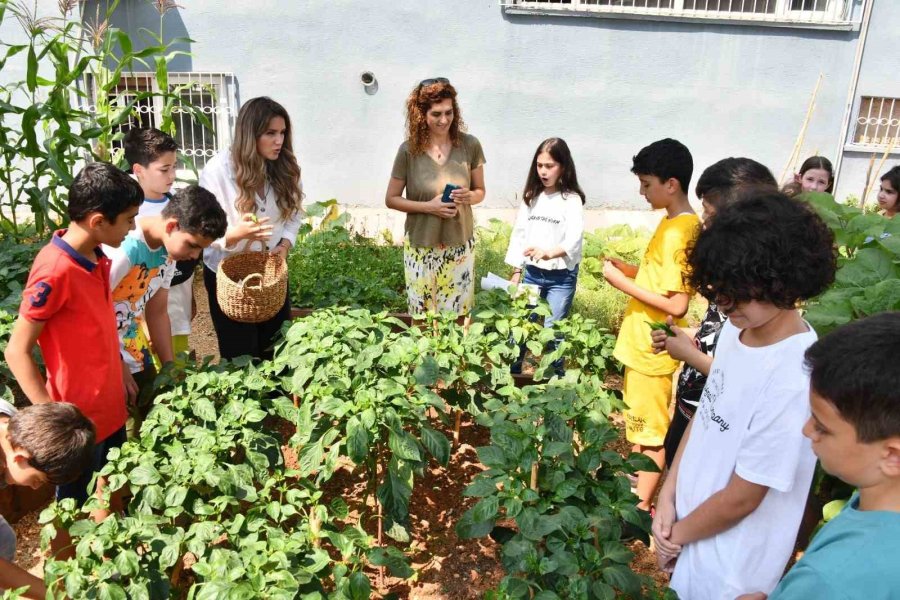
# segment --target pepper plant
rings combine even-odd
[[[463,539],[488,535],[500,519],[514,519],[517,531],[502,547],[502,560],[508,575],[487,597],[498,598],[586,599],[643,598],[657,592],[651,579],[636,575],[628,566],[633,554],[619,541],[623,521],[648,530],[647,517],[636,509],[637,498],[631,491],[626,474],[654,468],[645,457],[634,453],[626,460],[608,446],[619,436],[607,417],[612,408],[621,408],[621,403],[612,393],[599,390],[589,395],[586,387],[551,381],[548,385],[524,387],[511,402],[488,401],[481,421],[491,427],[491,445],[478,448],[478,457],[488,469],[477,475],[464,494],[480,500],[463,515],[456,528]]]
[[[262,423],[272,409],[274,383],[250,363],[207,365],[180,380],[169,380],[170,390],[161,394],[141,430],[140,438],[111,451],[102,475],[108,479],[108,491],[127,490],[131,495],[124,515],[115,515],[97,525],[86,514],[103,504],[93,497],[80,509],[70,499],[50,506],[41,516],[45,546],[61,525],[74,537],[76,559],[49,562],[46,570],[49,586],[68,597],[127,598],[320,598],[347,599],[368,598],[371,590],[363,570],[369,564],[388,566],[396,575],[409,576],[409,567],[395,555],[371,549],[373,540],[357,525],[344,525],[350,511],[340,498],[326,504],[321,489],[284,468],[279,442]]]

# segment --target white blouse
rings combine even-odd
[[[235,202],[239,195],[230,150],[224,150],[215,155],[204,168],[199,179],[199,185],[214,194],[225,212],[229,228],[241,222],[242,215],[235,206]],[[281,216],[274,190],[271,186],[266,186],[266,193],[264,203],[257,197],[256,215],[260,218],[269,217],[269,224],[273,227],[271,236],[268,242],[268,249],[272,250],[283,239],[287,239],[291,244],[295,244],[304,213],[299,210],[292,218],[285,220]],[[211,270],[216,271],[221,261],[230,254],[247,249],[248,240],[241,240],[230,247],[226,247],[224,237],[212,243],[203,253],[204,264]],[[254,243],[252,249],[259,249],[259,244]]]
[[[583,229],[583,207],[580,196],[576,194],[564,194],[557,192],[549,195],[542,192],[539,196],[533,199],[530,207],[523,202],[518,212],[505,259],[506,263],[515,267],[530,265],[546,270],[573,269],[582,260]],[[524,250],[533,246],[549,250],[560,246],[566,252],[564,256],[552,259],[535,261],[524,256]]]

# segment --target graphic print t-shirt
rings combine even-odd
[[[808,493],[816,460],[809,440],[802,435],[802,428],[809,416],[809,377],[803,365],[803,353],[817,338],[812,328],[766,347],[748,347],[740,341],[741,331],[727,320],[721,331],[715,356],[680,464],[676,486],[677,519],[683,519],[715,493],[725,488],[733,474],[769,489],[758,508],[730,529],[711,537],[686,545],[677,561],[671,584],[680,597],[695,600],[733,600],[740,595],[757,591],[768,593],[775,587],[791,554]]]
[[[118,332],[124,363],[133,374],[152,366],[152,359],[149,341],[143,331],[144,311],[147,303],[159,289],[168,289],[174,272],[174,263],[168,255],[164,245],[156,249],[150,249],[145,240],[139,218],[135,230],[128,234],[119,249],[108,249],[112,262],[110,279]]]

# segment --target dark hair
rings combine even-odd
[[[722,207],[717,213],[710,226],[703,230],[687,253],[688,279],[690,285],[711,301],[723,304],[736,304],[754,300],[765,301],[783,309],[793,308],[799,300],[811,298],[823,292],[833,282],[836,268],[836,255],[833,245],[833,235],[821,218],[805,203],[770,190],[753,190],[748,195]]]
[[[900,164],[892,168],[885,173],[881,176],[880,181],[888,180],[890,183],[892,188],[897,191],[900,191]]]
[[[46,474],[49,483],[60,485],[74,481],[90,466],[93,460],[95,437],[95,429],[93,423],[74,405],[62,402],[51,402],[28,406],[20,409],[9,420],[7,429],[12,447],[26,450],[30,454],[29,465]]]
[[[200,235],[208,239],[215,240],[224,236],[227,226],[227,219],[224,211],[214,195],[209,191],[197,185],[192,185],[177,191],[164,208],[161,214],[164,218],[175,218],[181,231],[194,235]]]
[[[748,158],[738,157],[730,157],[721,160],[706,168],[698,179],[695,190],[697,197],[716,209],[737,199],[741,193],[746,191],[751,187],[764,188],[774,191],[777,187],[777,182],[768,168],[756,161]]]
[[[833,331],[816,342],[805,353],[806,364],[811,373],[811,389],[835,407],[840,416],[854,426],[859,442],[869,443],[900,435],[900,372],[896,367],[896,359],[900,352],[900,312],[894,311],[879,314],[854,321]]]
[[[823,191],[830,193],[832,192],[834,180],[834,173],[832,164],[829,159],[822,156],[813,156],[806,159],[801,165],[799,172],[801,176],[811,169],[818,169],[827,171],[829,175],[829,182],[827,188]]]
[[[679,183],[684,194],[688,192],[693,170],[693,160],[688,148],[677,140],[667,138],[655,142],[641,149],[638,154],[633,157],[633,165],[631,172],[637,175],[654,175],[664,182],[674,177]]]
[[[537,164],[538,156],[545,151],[561,166],[561,173],[557,184],[560,192],[567,194],[575,193],[579,195],[584,205],[586,197],[578,183],[575,165],[568,146],[562,138],[550,138],[545,140],[540,144],[535,152],[527,178],[523,195],[523,199],[526,205],[530,206],[532,200],[540,195],[544,187],[537,173]]]
[[[136,164],[146,167],[151,163],[157,160],[163,154],[169,152],[177,152],[179,146],[171,136],[155,128],[133,128],[125,136],[123,142],[125,158],[132,167]]]
[[[127,174],[111,164],[103,162],[95,162],[87,165],[80,171],[69,188],[68,201],[69,220],[77,222],[86,219],[91,213],[98,212],[108,221],[114,222],[121,213],[132,207],[140,206],[144,199],[144,194],[138,182]]]

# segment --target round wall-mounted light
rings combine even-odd
[[[361,83],[363,84],[364,90],[368,95],[374,95],[378,90],[378,83],[373,73],[369,71],[364,71],[360,76]]]

